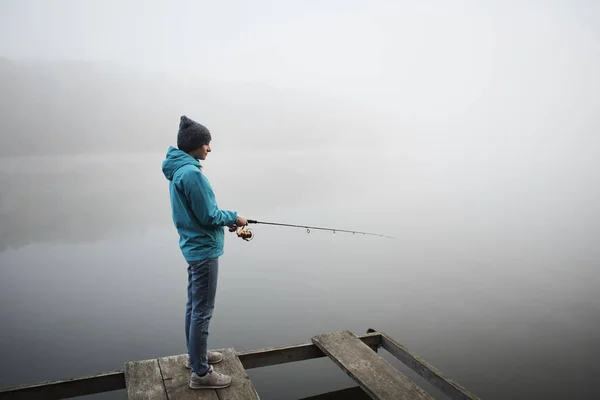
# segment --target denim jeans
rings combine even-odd
[[[207,344],[209,324],[213,314],[217,284],[218,272],[218,258],[213,258],[189,263],[188,270],[188,297],[186,309],[185,328],[187,348],[193,372],[202,375],[208,371],[209,367],[207,356]]]

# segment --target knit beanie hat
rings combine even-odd
[[[177,145],[180,150],[187,152],[197,149],[211,141],[211,135],[209,131],[205,126],[190,119],[186,115],[181,116],[177,140]]]

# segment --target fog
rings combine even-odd
[[[167,182],[160,168],[169,145],[175,145],[180,115],[184,114],[211,129],[213,151],[203,165],[221,207],[254,219],[376,232],[396,239],[261,226],[253,227],[257,237],[249,244],[227,234],[210,345],[245,350],[310,341],[311,335],[348,329],[360,335],[370,326],[386,332],[482,398],[597,398],[600,394],[593,384],[600,348],[600,194],[599,128],[600,124],[600,5],[589,1],[420,3],[408,2],[231,2],[3,1],[0,5],[0,333],[0,387],[98,373],[120,368],[127,361],[182,353],[185,268],[171,219]],[[322,360],[248,371],[264,399],[294,399],[354,385],[334,364]],[[438,398],[445,398],[389,357],[391,361]],[[102,398],[125,398],[120,391]]]

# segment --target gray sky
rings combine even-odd
[[[465,150],[464,143],[472,143],[475,150],[486,151],[511,139],[533,138],[525,144],[536,148],[538,137],[551,138],[568,134],[563,129],[581,128],[581,124],[596,124],[600,89],[600,25],[600,3],[592,1],[511,2],[507,1],[424,2],[404,1],[253,2],[155,1],[4,1],[0,5],[0,56],[21,60],[91,60],[137,72],[161,73],[187,84],[194,82],[259,84],[316,93],[355,103],[382,114],[381,128],[390,132],[413,131],[430,141],[430,131],[449,131],[451,135],[434,135],[443,152],[454,145]],[[592,130],[584,129],[591,133],[571,132],[589,148]],[[477,138],[484,132],[487,138],[485,144],[477,145]],[[378,124],[374,116],[368,123]],[[399,127],[390,120],[401,121]]]
[[[566,91],[568,86],[599,83],[592,71],[598,70],[598,48],[600,5],[592,1],[559,1],[519,2],[501,1],[425,2],[403,1],[285,1],[230,1],[218,2],[196,1],[51,1],[3,0],[0,6],[0,55],[15,58],[100,60],[141,70],[164,72],[178,77],[197,76],[215,81],[256,82],[315,90],[384,103],[390,107],[411,106],[418,112],[430,111],[432,106],[451,113],[469,106],[477,99],[503,87],[504,93],[516,90],[531,79],[536,88],[546,86],[553,76],[559,80],[551,89]]]
[[[473,153],[483,154],[498,146],[537,148],[540,140],[562,152],[567,140],[577,139],[577,151],[593,147],[592,135],[597,131],[600,87],[600,25],[600,3],[592,1],[511,2],[507,1],[424,2],[404,1],[253,2],[149,1],[53,1],[5,0],[0,3],[0,55],[15,60],[83,60],[100,62],[118,69],[127,67],[130,71],[160,73],[184,85],[199,82],[267,85],[276,88],[295,89],[352,102],[379,115],[371,115],[367,123],[387,132],[383,150],[399,145],[391,139],[400,132],[415,134],[414,140],[435,141],[428,153],[435,156],[436,146],[446,154]]]

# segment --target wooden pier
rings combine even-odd
[[[193,390],[188,387],[190,372],[185,366],[186,354],[124,363],[124,369],[98,375],[51,382],[45,382],[0,390],[0,400],[11,399],[61,399],[125,389],[129,400],[259,400],[260,396],[246,373],[247,369],[256,368],[323,357],[328,357],[356,382],[356,387],[311,397],[303,400],[370,399],[386,400],[433,399],[433,397],[379,355],[378,349],[383,348],[393,355],[435,387],[452,399],[471,400],[479,399],[460,385],[444,376],[436,369],[384,333],[369,329],[365,335],[358,336],[348,331],[321,334],[313,337],[310,343],[245,352],[236,352],[233,348],[217,349],[225,355],[223,361],[214,365],[214,370],[232,375],[232,383],[228,388],[213,390]]]

